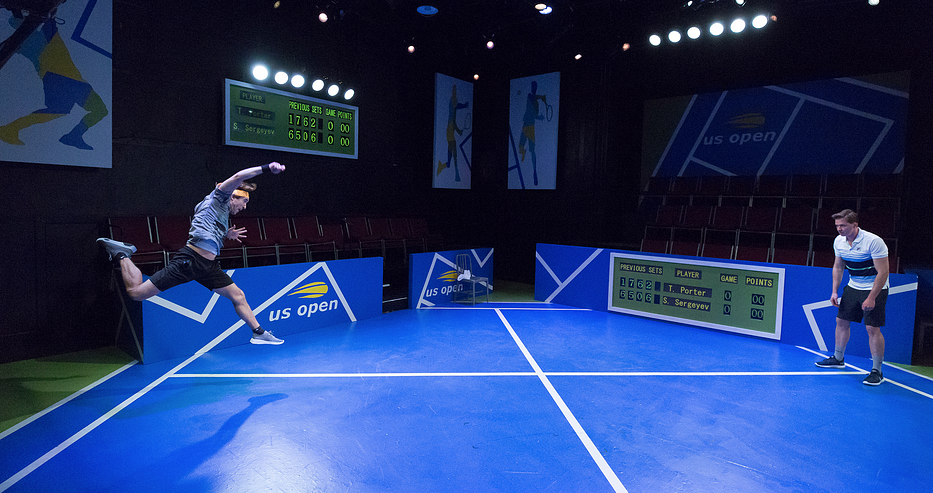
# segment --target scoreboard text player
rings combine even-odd
[[[783,302],[784,268],[771,267],[618,253],[611,253],[610,281],[608,310],[757,336],[772,339],[780,339],[781,321]]]
[[[274,150],[357,159],[358,107],[323,100],[237,81],[225,79],[225,144]]]

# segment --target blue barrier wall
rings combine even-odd
[[[320,328],[377,316],[382,313],[382,288],[383,258],[375,257],[325,262],[292,264],[238,269],[227,271],[236,284],[244,291],[257,319],[263,328],[286,340],[288,335]],[[118,345],[144,363],[191,356],[197,352],[249,343],[252,332],[237,316],[230,301],[206,289],[195,281],[173,288],[142,302],[129,301],[122,292],[129,315],[125,320],[134,320],[118,333]]]
[[[610,253],[615,252],[644,255],[638,252],[545,244],[538,244],[536,254],[535,296],[537,300],[603,311],[607,311],[611,264]],[[833,350],[836,308],[829,303],[829,292],[832,286],[832,270],[828,268],[709,259],[728,264],[778,267],[785,268],[785,279],[780,342],[826,352]],[[886,309],[886,326],[882,329],[886,342],[885,360],[893,362],[911,364],[918,276],[909,274],[891,274],[889,296]],[[851,336],[846,353],[870,358],[867,334],[862,324],[852,324]],[[651,253],[653,257],[692,259],[696,258]],[[846,285],[847,276],[841,284]]]
[[[489,279],[489,291],[493,289],[493,248],[480,248],[469,250],[457,250],[411,254],[409,260],[409,307],[414,309],[452,303],[452,296],[459,290],[465,289],[465,285],[456,281],[457,276],[456,259],[458,254],[470,254],[474,276],[485,277]]]

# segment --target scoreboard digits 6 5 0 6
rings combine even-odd
[[[639,315],[775,339],[779,339],[783,301],[783,283],[784,269],[780,268],[696,260],[689,261],[673,258],[617,253],[611,253],[612,260],[608,310]]]
[[[357,135],[358,107],[313,98],[227,79],[225,83],[226,108],[225,144],[323,155],[337,157],[357,158]]]

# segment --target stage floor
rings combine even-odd
[[[489,303],[475,306],[396,311],[351,324],[317,329],[288,337],[284,346],[241,346],[150,365],[127,365],[79,394],[0,434],[0,491],[177,492],[237,491],[570,492],[627,491],[926,492],[933,483],[933,379],[886,364],[886,383],[874,388],[860,383],[871,360],[849,357],[847,370],[820,370],[812,363],[823,356],[812,351],[764,340],[629,316],[537,303]],[[250,337],[245,328],[230,337]]]

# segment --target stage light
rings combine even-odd
[[[735,33],[740,33],[745,29],[746,25],[745,21],[742,19],[736,19],[730,24],[730,29]]]
[[[661,39],[659,35],[655,34],[654,34],[649,37],[649,43],[654,46],[659,46],[661,42]]]
[[[879,4],[879,0],[870,0],[868,1],[869,5],[870,5],[874,6]]]
[[[711,25],[709,30],[711,35],[716,36],[722,35],[724,31],[724,27],[723,24],[719,22],[716,22]]]
[[[408,52],[410,53],[414,53],[415,51],[415,46],[413,45],[409,45],[407,49]]]
[[[630,48],[630,44],[628,43],[623,43],[622,48],[623,51],[628,51]]]
[[[422,5],[416,9],[418,13],[426,17],[430,17],[438,13],[438,9],[436,7],[429,5]]]
[[[535,5],[535,9],[539,11],[543,10],[548,7],[547,6],[547,5],[543,3],[538,3],[536,4]]]
[[[701,31],[699,27],[693,26],[688,29],[687,34],[689,38],[693,39],[697,39],[701,36]]]
[[[333,84],[329,87],[327,92],[329,96],[336,96],[339,92],[339,87],[337,84]]]
[[[493,49],[494,47],[495,46],[493,41],[491,40],[490,40],[486,42],[486,45],[487,49]]]
[[[276,83],[280,84],[284,84],[289,81],[287,80],[289,79],[288,74],[283,71],[280,71],[275,74],[274,79]]]
[[[318,17],[319,21],[323,23],[325,23],[328,21],[328,17],[326,13],[325,12],[321,12]]]
[[[545,15],[549,14],[553,11],[552,7],[548,6],[547,5],[544,9],[540,10],[539,11],[540,14]]]
[[[324,88],[325,82],[321,79],[316,79],[312,84],[312,89],[315,91],[320,91]]]
[[[753,18],[752,22],[752,26],[757,29],[761,29],[766,25],[768,21],[768,17],[762,14],[757,16]]]
[[[735,0],[735,3],[740,6],[744,6],[745,2],[745,0]]]
[[[355,92],[353,89],[348,89],[344,94],[344,98],[345,100],[349,100],[354,96]]]
[[[260,64],[253,67],[252,72],[253,76],[258,80],[264,80],[268,77],[269,73],[268,68],[265,66]]]
[[[277,0],[273,4],[273,8],[276,9],[280,7],[281,3],[281,2]]]
[[[478,80],[479,78],[479,74],[474,74],[473,78],[474,80]]]
[[[576,60],[580,60],[582,58],[582,54],[579,53],[574,56],[575,61]]]
[[[672,30],[669,34],[668,37],[669,41],[673,43],[678,43],[682,38],[682,36],[680,32],[676,30]]]
[[[299,74],[295,74],[297,75],[292,76],[291,81],[292,86],[296,88],[301,88],[305,84],[305,80],[303,76]]]

